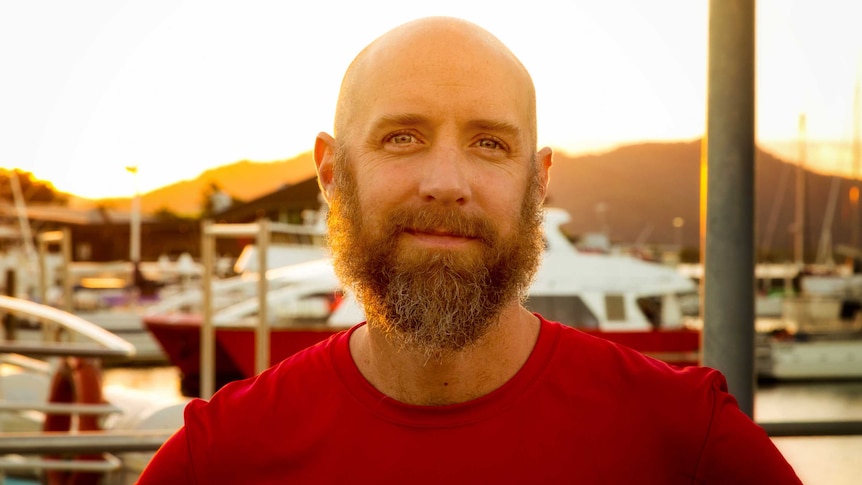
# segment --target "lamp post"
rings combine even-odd
[[[132,264],[133,283],[135,288],[135,294],[137,295],[140,289],[138,286],[139,282],[138,273],[139,275],[140,252],[141,234],[141,216],[140,197],[138,189],[137,177],[138,169],[136,165],[130,166],[124,168],[133,175],[134,193],[131,206],[130,227],[130,253],[129,257]]]
[[[681,254],[683,247],[683,236],[682,232],[684,224],[684,218],[677,216],[672,219],[672,224],[674,228],[674,241],[677,251]]]

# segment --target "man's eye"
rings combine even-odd
[[[390,137],[389,140],[391,143],[400,144],[409,144],[415,142],[415,138],[413,135],[406,133],[401,133],[399,134],[395,134]]]
[[[482,148],[491,149],[497,149],[502,148],[502,144],[496,140],[487,138],[479,141],[478,145]]]

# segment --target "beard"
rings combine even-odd
[[[469,215],[459,209],[430,205],[420,208],[400,208],[380,218],[380,227],[371,227],[360,206],[356,180],[343,149],[338,150],[335,163],[335,187],[328,214],[328,240],[336,273],[344,285],[353,291],[364,308],[368,327],[378,329],[398,346],[420,351],[429,359],[438,359],[474,345],[498,322],[503,307],[514,300],[523,301],[536,270],[543,250],[542,217],[537,166],[534,159],[532,173],[524,189],[525,196],[511,234],[503,237],[488,219]],[[476,243],[467,248],[430,250],[399,246],[405,231],[431,231],[440,229],[457,236],[472,238]]]

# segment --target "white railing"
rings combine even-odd
[[[118,355],[128,357],[135,356],[135,348],[132,344],[99,326],[85,320],[78,316],[59,309],[27,300],[4,296],[0,296],[0,311],[20,315],[50,323],[74,335],[78,335],[88,338],[98,344],[96,348],[78,345],[62,345],[55,343],[47,342],[40,344],[5,342],[0,345],[0,353],[7,353],[14,352],[34,355],[63,355],[64,352],[69,355],[112,356]]]

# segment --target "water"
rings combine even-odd
[[[862,421],[862,381],[828,382],[785,383],[760,387],[755,396],[754,418],[759,421]],[[773,440],[806,485],[854,485],[862,482],[862,436],[777,437]]]
[[[114,386],[124,387],[146,392],[167,400],[181,398],[180,387],[180,373],[178,368],[173,366],[141,367],[127,367],[109,368],[103,371],[103,387]]]
[[[791,421],[862,421],[862,381],[822,382],[786,383],[761,385],[756,392],[754,406],[755,420],[764,422]],[[862,481],[862,436],[807,436],[803,437],[775,437],[774,441],[806,485],[856,485]],[[146,369],[130,368],[107,369],[104,375],[104,384],[123,386],[150,392],[167,399],[179,398],[179,371],[173,367],[155,367]]]

